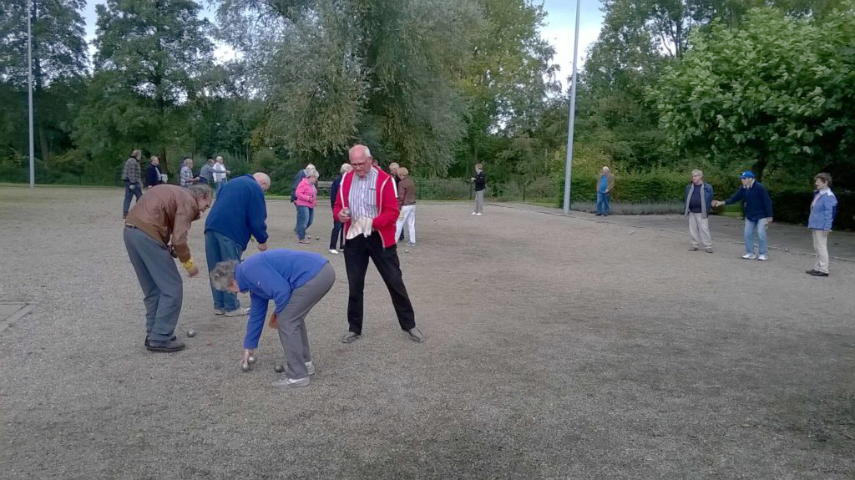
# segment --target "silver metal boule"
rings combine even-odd
[[[257,359],[254,355],[250,355],[248,358],[248,363],[251,365],[256,363]]]
[[[277,363],[274,367],[274,371],[278,373],[284,372],[285,368],[284,369],[284,365],[280,364]]]
[[[191,338],[195,336],[196,334],[197,333],[193,330],[188,330],[187,332],[187,336]]]
[[[247,372],[250,371],[251,367],[249,363],[243,362],[241,362],[241,369],[243,372]]]

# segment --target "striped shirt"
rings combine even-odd
[[[349,193],[348,201],[351,212],[351,218],[356,219],[363,217],[376,218],[378,214],[376,185],[378,176],[377,170],[372,167],[367,175],[363,178],[361,178],[353,172],[353,179]]]

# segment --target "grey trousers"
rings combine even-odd
[[[483,213],[484,194],[485,190],[475,191],[475,213]]]
[[[284,350],[287,363],[286,376],[292,379],[302,379],[308,377],[308,372],[305,363],[312,360],[308,340],[305,319],[310,310],[322,299],[335,283],[335,270],[328,262],[310,281],[293,291],[289,301],[285,308],[277,317],[279,338]]]
[[[694,248],[699,248],[701,244],[706,248],[712,248],[712,242],[709,229],[708,218],[704,218],[703,213],[693,213],[689,212],[689,230],[691,239],[691,243]]]
[[[141,230],[126,226],[124,230],[124,242],[144,295],[144,302],[146,310],[146,332],[149,339],[156,342],[165,342],[171,339],[178,321],[183,299],[183,282],[173,258],[164,245]]]

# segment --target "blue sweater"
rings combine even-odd
[[[205,232],[211,231],[219,233],[233,240],[242,250],[246,249],[251,234],[260,243],[266,243],[268,238],[266,227],[266,205],[262,188],[251,175],[245,175],[233,179],[223,185],[206,219],[205,226]]]
[[[258,253],[235,267],[235,278],[241,292],[250,291],[251,303],[244,344],[244,348],[251,349],[257,348],[262,331],[270,300],[275,300],[275,314],[281,313],[289,302],[292,292],[309,282],[329,262],[321,255],[315,253],[277,249]]]
[[[755,181],[751,188],[740,187],[732,197],[725,201],[727,205],[742,201],[744,202],[744,213],[747,220],[754,222],[759,221],[760,219],[773,217],[772,202],[767,190],[761,183]]]
[[[815,201],[811,209],[808,224],[808,229],[828,231],[831,231],[836,212],[838,203],[836,198],[830,189],[826,191],[815,191],[814,194]]]

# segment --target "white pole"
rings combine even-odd
[[[30,188],[33,188],[35,184],[34,177],[34,146],[33,123],[33,99],[32,52],[32,39],[31,26],[32,0],[28,0],[27,7],[28,49],[28,97],[29,119],[29,168]]]
[[[565,215],[569,214],[570,206],[571,179],[573,152],[574,123],[575,121],[575,102],[576,96],[577,74],[578,46],[580,19],[580,0],[577,0],[576,11],[576,19],[574,49],[573,66],[571,92],[571,97],[569,118],[567,156],[565,174],[565,185],[563,209]]]

